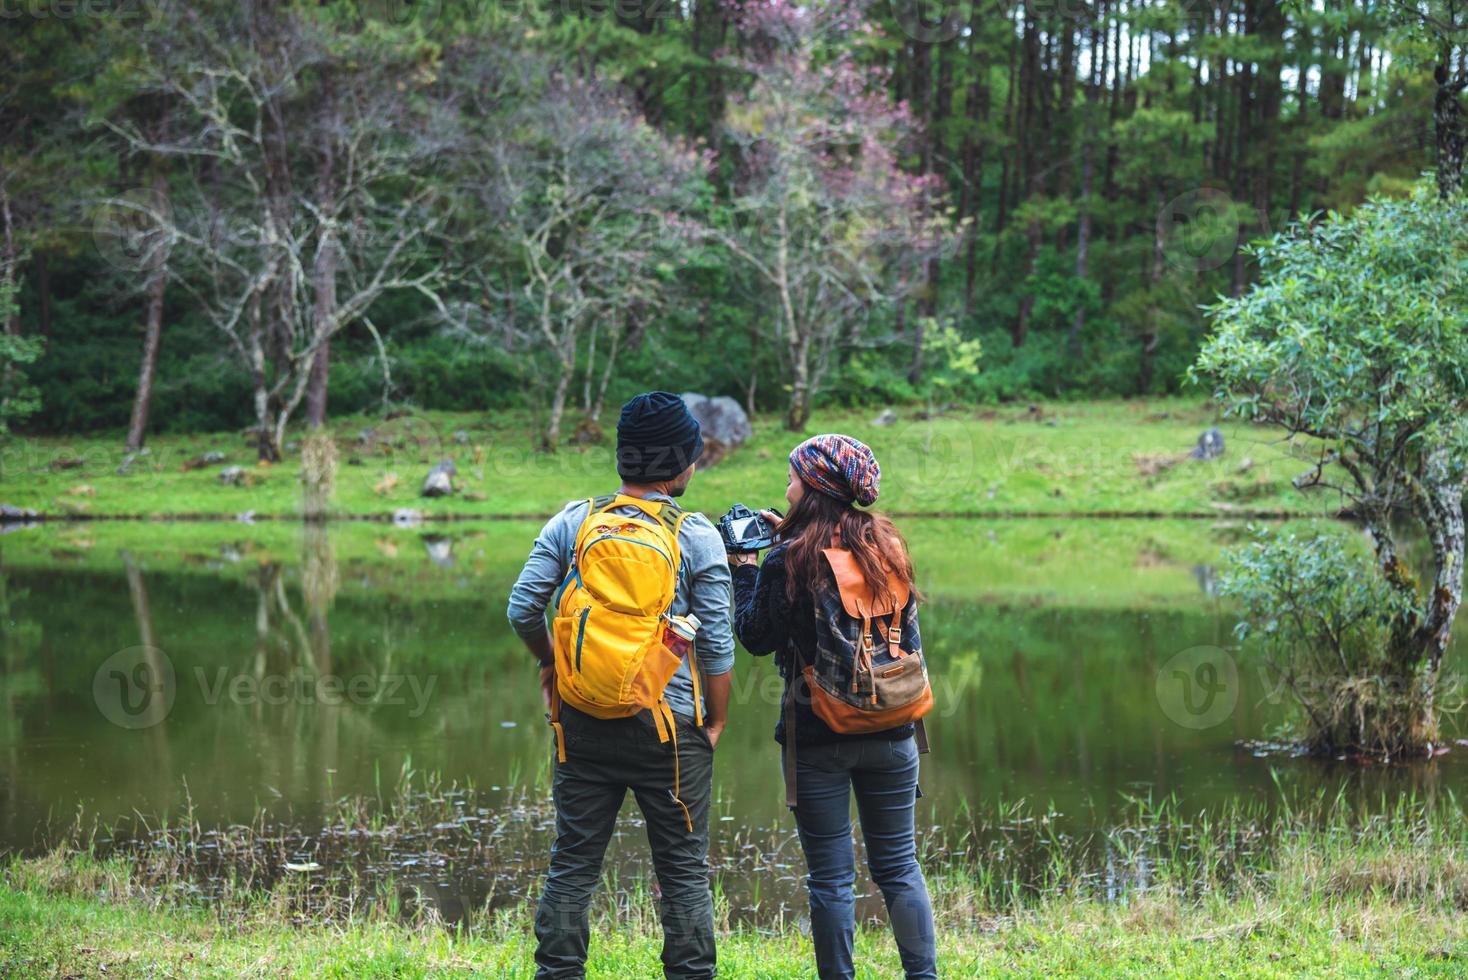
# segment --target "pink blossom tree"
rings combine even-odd
[[[821,0],[798,4],[790,0],[731,0],[739,51],[723,54],[725,62],[747,74],[748,87],[729,104],[721,149],[732,165],[734,192],[730,213],[706,232],[752,269],[755,280],[767,286],[773,315],[764,333],[779,355],[789,392],[786,425],[796,431],[805,425],[837,352],[855,346],[880,346],[892,340],[881,333],[888,313],[918,284],[916,272],[932,253],[949,247],[957,237],[950,216],[940,208],[937,176],[906,171],[900,160],[916,136],[914,121],[905,104],[890,102],[885,72],[860,63],[860,53],[876,31],[857,0]]]

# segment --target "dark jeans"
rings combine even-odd
[[[916,855],[914,808],[918,790],[918,751],[913,739],[872,738],[798,747],[795,816],[807,862],[812,932],[819,978],[854,978],[853,947],[855,924],[855,854],[850,815],[850,796],[854,789],[872,877],[882,892],[907,978],[936,978],[936,943],[931,901]]]
[[[650,715],[602,721],[563,705],[561,715],[566,741],[566,762],[556,764],[553,786],[558,831],[545,884],[535,918],[537,979],[582,978],[585,973],[589,928],[588,909],[626,790],[633,791],[645,819],[655,870],[662,891],[661,914],[664,933],[662,960],[666,978],[702,980],[716,976],[713,910],[707,859],[713,752],[706,733],[689,719],[678,717],[679,794],[694,827],[690,834],[684,810],[673,797],[675,756],[672,744],[660,744]]]

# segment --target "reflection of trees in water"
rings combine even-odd
[[[38,643],[40,628],[38,624],[17,614],[13,604],[28,595],[25,590],[12,590],[8,574],[0,568],[0,621],[6,625],[0,631],[0,662],[4,669],[0,673],[0,743],[5,746],[4,799],[13,801],[19,798],[20,751],[22,731],[21,710],[25,686],[37,679],[37,671],[28,664],[30,653]],[[12,805],[3,807],[6,840],[16,840],[17,807]]]
[[[161,659],[166,655],[161,651],[156,639],[149,593],[141,571],[130,554],[125,551],[122,556],[127,584],[143,658],[147,665],[149,678],[164,677],[165,669]],[[144,726],[140,732],[148,758],[147,771],[155,774],[157,786],[171,799],[174,785],[172,757],[167,737],[167,714],[172,700],[152,696],[147,702],[143,712],[158,716],[139,720]]]
[[[329,616],[339,585],[339,571],[330,537],[323,522],[312,521],[305,524],[303,540],[302,590],[308,618],[308,643],[318,676],[331,676],[333,671]],[[317,727],[317,763],[312,770],[319,781],[329,782],[329,770],[336,770],[339,746],[335,709],[316,699]],[[324,797],[323,786],[318,783],[317,790],[318,798]]]

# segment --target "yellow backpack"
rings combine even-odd
[[[682,661],[663,644],[665,622],[676,593],[681,556],[677,533],[687,514],[671,503],[623,495],[607,495],[589,500],[587,514],[577,533],[572,565],[563,586],[552,626],[558,696],[551,705],[551,724],[556,733],[558,760],[566,761],[564,736],[559,718],[560,699],[593,717],[604,719],[629,717],[649,708],[652,712],[661,742],[676,741],[675,721],[662,695]],[[696,723],[702,725],[697,665],[689,652]],[[630,505],[642,514],[628,517],[613,512]]]

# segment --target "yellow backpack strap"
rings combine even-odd
[[[664,505],[659,517],[660,521],[670,532],[676,552],[674,556],[676,560],[675,567],[681,568],[681,547],[679,540],[682,523],[690,516],[691,512],[682,510],[675,504],[668,503]],[[689,653],[690,676],[692,681],[695,722],[698,727],[704,727],[704,719],[701,702],[701,692],[699,671],[696,658],[696,648],[697,642],[696,637]]]

